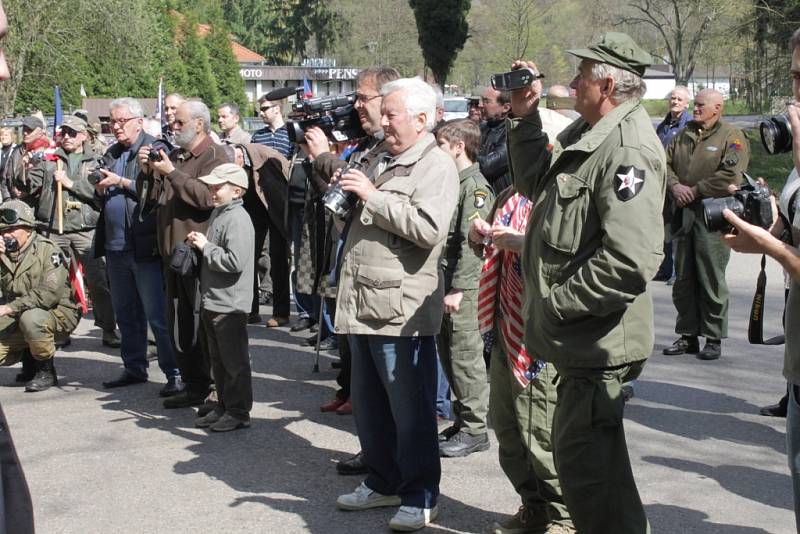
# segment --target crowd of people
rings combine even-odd
[[[630,465],[623,425],[624,407],[654,345],[653,303],[647,285],[654,279],[673,284],[678,339],[664,355],[695,354],[706,361],[720,358],[727,331],[728,294],[724,277],[730,249],[771,254],[800,281],[800,253],[767,231],[725,212],[738,234],[722,237],[704,226],[701,200],[730,195],[741,183],[751,155],[744,133],[721,120],[725,100],[715,89],[698,92],[690,115],[688,89],[678,86],[671,92],[669,113],[656,130],[641,103],[650,57],[627,34],[609,33],[587,48],[567,51],[580,61],[570,87],[551,86],[544,107],[541,79],[513,92],[486,88],[466,118],[443,122],[443,95],[438,87],[383,65],[359,72],[353,104],[365,136],[342,142],[311,126],[296,144],[288,136],[283,93],[267,93],[257,100],[264,127],[250,135],[241,128],[238,105],[228,102],[216,106],[218,134],[206,103],[174,93],[164,98],[165,124],[148,117],[139,100],[117,97],[109,105],[110,147],[81,110],[65,118],[52,139],[41,115],[25,117],[19,145],[10,129],[0,129],[0,291],[0,365],[23,364],[15,382],[34,393],[59,383],[53,358],[90,307],[103,344],[120,349],[123,368],[104,388],[128,387],[148,381],[149,352],[154,352],[167,382],[160,391],[165,409],[197,408],[195,426],[222,433],[248,427],[253,400],[247,324],[313,333],[307,343],[339,353],[338,391],[320,410],[354,416],[362,452],[336,465],[339,473],[366,475],[354,490],[335,499],[338,509],[352,511],[393,506],[389,527],[398,531],[419,530],[437,518],[442,458],[461,457],[490,449],[489,420],[497,438],[500,466],[522,501],[515,515],[490,527],[493,534],[648,532],[649,527]],[[789,450],[796,502],[800,502],[800,428],[796,335],[787,327],[786,376],[789,383]],[[794,92],[800,101],[800,31],[792,39]],[[782,193],[780,226],[795,227],[793,195]],[[354,202],[339,215],[324,207],[336,189]],[[789,292],[786,321],[791,326],[796,309],[796,281]],[[800,113],[790,105],[790,124],[800,132]],[[539,71],[535,63],[519,60],[511,68]],[[259,304],[272,303],[272,316],[262,321]],[[795,139],[794,158],[800,166],[800,140]],[[796,171],[786,188],[799,189]]]

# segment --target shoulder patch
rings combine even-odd
[[[728,167],[734,167],[739,161],[739,157],[737,153],[735,152],[730,152],[726,157],[723,163]]]
[[[735,138],[728,146],[728,148],[734,151],[740,151],[742,148],[742,142],[739,138]]]
[[[479,209],[485,206],[487,194],[487,192],[483,191],[476,191],[473,193],[474,197],[474,207]]]
[[[58,267],[62,262],[61,254],[59,253],[53,253],[50,259],[53,266]]]
[[[615,173],[614,183],[616,196],[623,202],[627,201],[637,196],[645,184],[645,171],[639,169],[634,166],[623,166],[618,167]]]

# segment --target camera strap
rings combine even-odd
[[[785,336],[781,335],[773,337],[765,341],[763,338],[763,321],[766,283],[767,279],[765,270],[766,262],[766,256],[762,254],[760,272],[757,280],[757,284],[751,308],[748,332],[748,340],[750,344],[769,345],[777,345],[784,344],[785,340]]]

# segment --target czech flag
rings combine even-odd
[[[314,96],[313,95],[309,82],[305,76],[304,76],[303,80],[304,98],[311,98]]]

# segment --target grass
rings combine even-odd
[[[661,99],[657,100],[644,100],[642,101],[645,108],[652,117],[657,117],[662,118],[666,115],[668,108],[668,101]],[[733,102],[729,100],[725,102],[724,113],[726,116],[758,114],[748,108],[745,102],[741,100]],[[689,107],[690,113],[693,106],[693,102],[689,102]]]
[[[751,157],[747,173],[754,177],[763,177],[767,182],[773,191],[780,192],[784,185],[789,174],[794,167],[791,153],[787,153],[775,155],[771,155],[767,153],[762,144],[758,130],[752,129],[746,132],[751,148]]]

